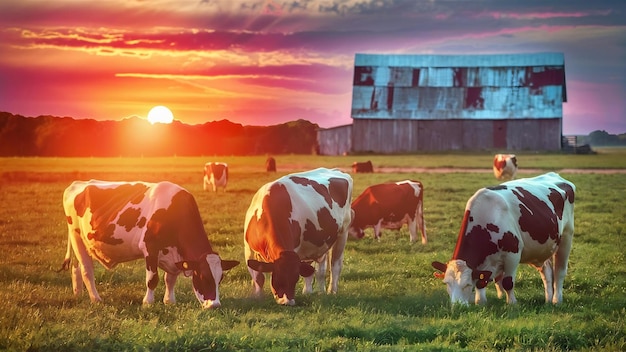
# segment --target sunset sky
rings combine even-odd
[[[626,133],[626,0],[527,1],[397,0],[315,0],[293,1],[269,0],[118,0],[96,1],[64,0],[1,0],[0,5],[0,110],[27,116],[49,115],[102,120],[117,120],[132,116],[146,117],[151,107],[161,104],[169,107],[177,120],[190,124],[226,119],[246,125],[271,125],[304,118],[327,128],[351,123],[350,112],[354,57],[355,53],[435,54],[466,54],[564,52],[568,102],[564,104],[563,133],[584,134],[600,129],[613,133]]]

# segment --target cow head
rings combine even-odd
[[[194,293],[204,308],[216,308],[220,307],[219,292],[218,286],[223,277],[223,272],[232,268],[239,264],[239,261],[225,260],[221,260],[217,253],[208,253],[198,260],[177,262],[176,265],[181,271],[192,271],[192,281]]]
[[[439,262],[433,262],[431,266],[442,272],[434,272],[435,277],[442,279],[447,286],[447,290],[449,294],[452,304],[459,303],[467,305],[470,302],[474,286],[478,289],[483,289],[491,279],[491,272],[485,271],[472,270],[464,260],[452,260],[446,264]]]
[[[364,229],[355,227],[354,226],[350,226],[348,231],[349,235],[353,237],[358,239],[362,239],[365,235]]]
[[[278,259],[271,263],[267,263],[254,260],[248,260],[248,266],[255,271],[272,273],[271,282],[271,288],[277,303],[283,305],[295,306],[295,288],[300,276],[307,277],[312,276],[315,270],[310,264],[302,262],[297,254],[292,251],[286,251],[281,253]]]

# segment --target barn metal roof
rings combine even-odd
[[[352,101],[352,118],[437,120],[442,119],[533,119],[562,118],[562,103],[567,101],[565,78],[564,55],[560,53],[536,53],[532,54],[464,55],[406,55],[356,54]]]
[[[355,66],[378,66],[401,67],[513,67],[536,66],[564,66],[564,53],[544,52],[542,53],[510,54],[468,55],[411,55],[363,54],[357,53],[355,57]]]

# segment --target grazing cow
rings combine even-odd
[[[226,163],[216,162],[207,162],[204,167],[203,188],[205,191],[209,189],[209,186],[211,186],[213,191],[217,193],[217,187],[221,187],[225,193],[228,180],[228,166]]]
[[[365,162],[354,162],[352,165],[352,172],[355,173],[372,173],[374,172],[372,163],[369,160]]]
[[[495,175],[496,179],[504,181],[514,179],[518,168],[517,165],[517,160],[515,154],[496,154],[494,158],[493,167],[494,177]]]
[[[409,229],[411,242],[415,242],[417,238],[417,227],[421,232],[421,239],[423,244],[427,244],[427,237],[423,217],[423,187],[421,182],[407,180],[394,183],[386,183],[369,186],[353,201],[351,207],[354,212],[354,218],[349,230],[350,235],[361,239],[364,235],[364,229],[374,227],[374,235],[376,239],[380,238],[381,228],[397,230],[407,223]]]
[[[253,281],[256,297],[261,295],[265,279],[264,272],[271,272],[271,288],[277,303],[283,305],[295,305],[295,287],[300,275],[306,278],[303,293],[311,293],[314,269],[310,262],[318,262],[319,266],[316,277],[320,291],[325,291],[326,256],[331,267],[329,293],[337,293],[339,278],[343,263],[343,252],[347,239],[348,229],[352,216],[350,206],[353,180],[349,175],[340,171],[321,168],[315,170],[287,175],[262,186],[255,195],[246,214],[244,226],[245,257]]]
[[[175,303],[174,286],[180,273],[191,276],[195,295],[204,308],[220,307],[218,286],[224,271],[236,266],[239,262],[222,260],[209,243],[195,199],[188,191],[170,182],[151,183],[139,182],[112,182],[92,180],[73,182],[64,192],[63,203],[68,225],[68,246],[64,262],[60,270],[69,270],[72,250],[78,260],[78,266],[71,269],[74,294],[80,294],[84,283],[92,302],[101,301],[94,282],[93,257],[109,270],[120,263],[143,258],[146,262],[146,293],[142,303],[153,304],[154,292],[159,280],[158,267],[165,271],[164,279],[166,291],[163,299],[163,303]]]
[[[266,160],[266,171],[269,172],[276,172],[276,162],[274,158],[272,157],[268,157]]]
[[[536,177],[505,182],[498,186],[480,189],[468,201],[452,260],[445,264],[436,261],[431,265],[444,273],[435,273],[446,285],[452,302],[467,304],[471,298],[472,290],[476,287],[475,300],[477,304],[486,302],[485,287],[489,281],[495,280],[499,298],[503,289],[506,293],[507,303],[514,304],[516,299],[513,291],[516,273],[519,263],[530,264],[538,270],[543,280],[546,303],[551,302],[558,305],[562,300],[563,283],[567,272],[568,259],[572,245],[574,229],[574,209],[575,185],[555,173],[548,173]]]

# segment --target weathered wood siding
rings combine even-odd
[[[361,153],[369,152],[387,154],[427,151],[494,150],[559,150],[561,146],[561,119],[544,119],[488,120],[448,119],[444,120],[376,119],[355,119],[352,128],[352,152]]]
[[[343,155],[351,152],[352,132],[352,125],[346,125],[325,129],[320,129],[317,131],[318,151],[319,155]]]

